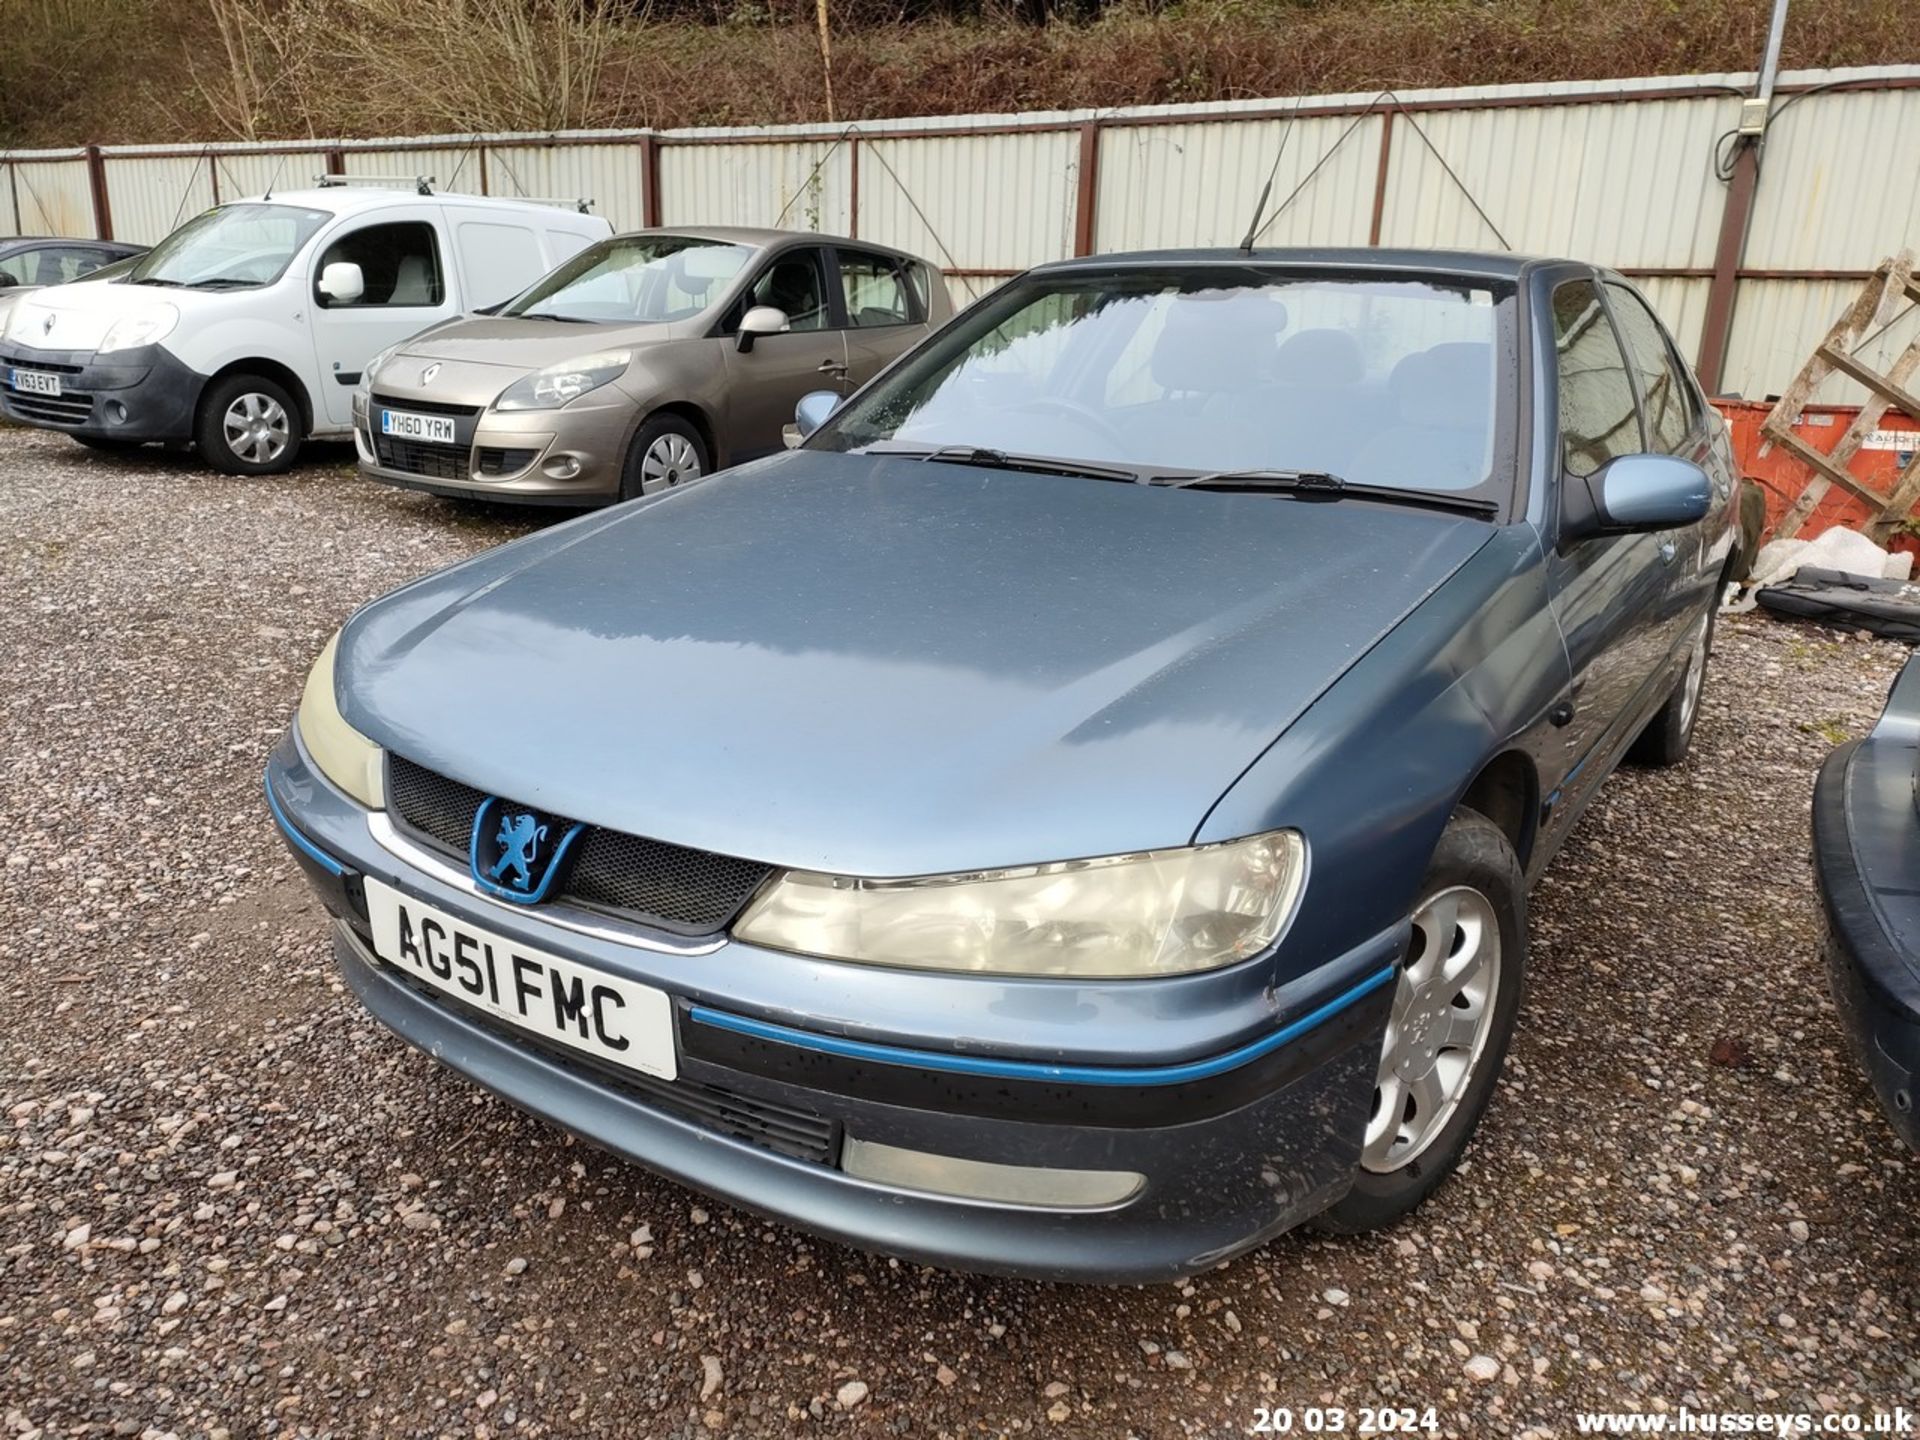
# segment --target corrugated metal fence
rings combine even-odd
[[[0,152],[0,232],[106,236],[151,242],[209,203],[312,182],[317,173],[435,175],[443,187],[498,195],[585,196],[619,228],[693,222],[770,224],[878,239],[926,255],[945,267],[957,299],[978,294],[1030,264],[1079,253],[1238,243],[1270,168],[1275,178],[1263,243],[1452,246],[1570,254],[1611,264],[1637,279],[1689,349],[1732,325],[1720,386],[1756,397],[1781,389],[1866,274],[1884,255],[1920,239],[1920,65],[1786,73],[1779,85],[1743,254],[1726,243],[1740,219],[1716,170],[1754,77],[1728,74],[1331,96],[1190,106],[873,122],[847,126],[604,132]],[[1862,357],[1881,366],[1920,329],[1920,314],[1908,312]],[[1858,394],[1837,377],[1819,398],[1847,402]]]

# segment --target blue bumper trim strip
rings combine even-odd
[[[285,814],[273,791],[271,781],[263,779],[267,802],[276,821],[288,840],[334,876],[343,877],[349,873],[346,867],[318,847],[297,830]]]
[[[1307,1033],[1396,978],[1397,966],[1389,965],[1371,974],[1349,990],[1257,1041],[1208,1059],[1160,1067],[1062,1065],[950,1054],[839,1038],[733,1015],[698,1005],[691,1007],[690,1017],[699,1023],[762,1039],[856,1059],[994,1078],[1118,1086],[1158,1086],[1205,1079],[1254,1061]]]

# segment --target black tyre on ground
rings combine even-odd
[[[1352,1191],[1317,1219],[1319,1229],[1352,1235],[1382,1228],[1410,1213],[1458,1164],[1490,1100],[1510,1042],[1524,987],[1527,945],[1525,879],[1514,851],[1501,829],[1476,812],[1462,808],[1453,815],[1441,837],[1415,906],[1413,937],[1398,980],[1360,1166]]]
[[[1671,767],[1684,761],[1688,754],[1710,659],[1716,615],[1711,610],[1695,630],[1686,665],[1669,696],[1628,750],[1627,759],[1634,764],[1656,767]]]
[[[696,427],[681,415],[665,412],[652,415],[641,425],[630,446],[622,472],[619,497],[623,501],[657,493],[702,478],[712,467],[706,444]]]
[[[201,398],[195,429],[195,445],[203,462],[224,473],[236,475],[263,475],[284,473],[295,463],[302,441],[303,419],[299,405],[280,383],[260,375],[234,374],[211,383]]]

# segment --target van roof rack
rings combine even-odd
[[[435,178],[430,176],[378,175],[346,175],[329,173],[316,176],[317,188],[333,188],[354,185],[379,185],[412,187],[419,195],[426,196],[434,193]]]
[[[595,203],[591,198],[583,197],[507,196],[498,196],[494,198],[515,200],[524,203],[574,210],[581,214],[589,214]]]

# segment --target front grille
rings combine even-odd
[[[478,416],[483,408],[478,406],[453,404],[417,399],[399,399],[376,393],[371,396],[372,405],[401,411],[459,418]]]
[[[483,447],[478,452],[478,474],[488,478],[499,478],[514,475],[530,466],[538,453],[535,449],[514,449],[491,447]]]
[[[375,433],[374,444],[377,458],[382,467],[428,478],[447,480],[464,480],[468,478],[469,454],[467,447],[435,444],[397,438]]]
[[[27,419],[62,425],[78,425],[86,423],[92,416],[94,396],[69,394],[56,397],[16,389],[9,383],[4,388],[8,402],[16,413]]]
[[[84,367],[76,364],[55,363],[34,358],[28,353],[10,354],[0,351],[0,364],[31,370],[72,375],[84,373]]]
[[[491,1033],[565,1068],[626,1092],[650,1106],[712,1131],[798,1159],[829,1166],[837,1164],[841,1129],[836,1122],[806,1110],[741,1094],[728,1088],[684,1077],[669,1081],[604,1063],[573,1048],[551,1043],[514,1026],[503,1024],[487,1013],[394,967],[385,970],[431,1002],[453,1009],[484,1027]]]
[[[735,917],[769,874],[770,866],[589,825],[581,837],[570,873],[563,877],[558,899],[635,918],[652,926],[688,935],[712,935]],[[394,754],[388,764],[388,798],[395,817],[410,830],[466,860],[470,852],[473,820],[486,794]]]

